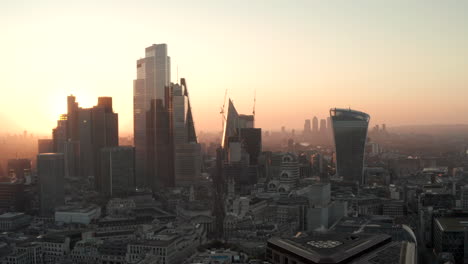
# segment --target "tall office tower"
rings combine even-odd
[[[332,123],[336,152],[336,158],[337,174],[342,177],[344,181],[362,183],[363,167],[365,148],[365,144],[370,116],[365,113],[349,109],[344,109],[332,108],[330,111],[330,115],[332,119]]]
[[[326,122],[327,128],[327,132],[331,132],[330,133],[332,132],[332,128],[331,119],[330,117],[327,117],[326,121],[327,123]]]
[[[245,150],[248,155],[248,161],[250,166],[258,165],[258,159],[262,150],[262,133],[260,128],[241,128],[239,131],[239,137],[241,144],[242,148]]]
[[[38,139],[38,153],[50,153],[54,152],[53,147],[53,139]]]
[[[80,162],[78,134],[74,131],[70,130],[70,127],[74,126],[72,121],[69,119],[68,114],[62,114],[57,122],[57,127],[53,131],[53,150],[49,153],[63,153],[65,156],[65,162],[66,176],[74,177],[78,175],[80,171],[78,171]],[[74,100],[74,96],[68,96],[69,112],[73,116],[75,116],[77,110],[73,107],[75,106],[77,107],[77,103]],[[71,138],[72,133],[75,138],[73,141]],[[71,103],[74,106],[70,106]]]
[[[79,170],[79,174],[83,177],[88,177],[94,175],[93,157],[92,152],[93,154],[92,126],[92,119],[91,108],[85,109],[81,108],[78,112],[78,122],[79,138],[80,136],[79,143],[80,163]]]
[[[102,193],[107,196],[114,197],[125,196],[135,191],[135,175],[134,148],[130,146],[121,146],[117,147],[101,148],[101,159],[100,166],[101,164]]]
[[[91,118],[92,122],[91,129],[92,145],[93,163],[95,183],[95,186],[98,191],[102,191],[103,187],[102,185],[101,168],[100,164],[101,158],[101,149],[107,147],[113,147],[118,146],[118,114],[113,112],[112,103],[112,97],[98,97],[98,105],[93,107],[91,110]]]
[[[76,97],[72,95],[71,95],[67,97],[67,121],[66,136],[67,140],[74,141],[80,140],[79,139],[78,118],[78,113],[79,107],[77,102],[76,101]]]
[[[166,88],[170,82],[170,58],[167,54],[167,44],[155,44],[145,49],[145,58],[137,60],[137,77],[134,81],[134,136],[136,171],[136,181],[138,187],[144,187],[150,185],[150,182],[154,182],[154,175],[147,171],[148,163],[154,162],[149,160],[148,153],[154,150],[147,150],[148,142],[147,135],[148,125],[147,127],[148,113],[155,114],[157,103],[159,109],[164,109],[168,107],[166,103],[167,99]],[[151,112],[152,101],[154,109]]]
[[[16,180],[23,181],[24,181],[26,177],[30,176],[31,170],[31,160],[27,159],[9,159],[7,163],[8,175],[10,179],[16,181]]]
[[[201,148],[199,143],[198,143],[194,126],[193,116],[186,82],[184,78],[181,79],[181,84],[171,84],[172,96],[172,122],[174,146],[174,171],[175,183],[177,186],[186,185],[194,182],[201,175]]]
[[[312,122],[312,131],[313,133],[317,133],[319,130],[318,131],[319,127],[318,118],[315,116],[314,115]]]
[[[37,155],[37,164],[39,183],[40,207],[40,213],[44,216],[49,216],[53,215],[56,207],[62,205],[64,202],[64,188],[65,166],[65,159],[63,153],[47,153]]]
[[[321,119],[320,122],[320,131],[319,129],[320,133],[324,134],[322,133],[326,133],[326,121],[325,119]]]
[[[304,123],[304,135],[306,135],[310,133],[311,131],[311,121],[308,119],[306,119]]]
[[[222,142],[221,142],[223,150],[227,153],[226,157],[228,162],[239,162],[241,158],[244,154],[248,154],[243,146],[242,138],[240,136],[240,131],[243,129],[253,129],[254,121],[254,115],[239,115],[232,101],[229,98],[229,102],[226,120],[224,124],[224,128]],[[261,137],[255,136],[259,140],[261,140]],[[260,145],[261,147],[261,142],[256,143]]]
[[[62,114],[57,122],[57,127],[53,129],[53,152],[56,153],[63,153],[64,151],[64,144],[67,140],[67,116],[66,114]]]

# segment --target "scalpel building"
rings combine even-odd
[[[333,132],[336,152],[336,157],[337,175],[342,177],[344,181],[362,183],[362,179],[365,147],[369,120],[370,120],[370,116],[363,112],[348,109],[330,108],[330,114],[332,121]]]

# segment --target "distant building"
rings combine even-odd
[[[65,167],[64,154],[60,153],[49,153],[45,154],[39,154],[37,157],[38,162],[37,164],[38,170],[40,205],[40,211],[42,216],[50,216],[54,214],[55,207],[62,205],[64,202],[64,187]]]
[[[310,119],[306,119],[304,123],[304,129],[303,131],[304,135],[310,134],[311,132],[311,123]]]
[[[325,119],[321,119],[320,122],[320,130],[319,130],[322,134],[326,133],[327,129],[327,124]]]
[[[101,173],[100,171],[101,179],[102,193],[108,196],[114,197],[115,196],[125,196],[135,191],[135,165],[134,148],[130,146],[121,146],[117,147],[101,148]]]
[[[312,131],[313,133],[317,133],[319,130],[319,126],[318,119],[315,115],[312,120]]]
[[[337,175],[343,177],[342,180],[361,184],[363,180],[363,169],[365,146],[367,135],[368,125],[370,117],[368,114],[350,109],[344,109],[332,108],[330,111],[334,136],[336,156]]]

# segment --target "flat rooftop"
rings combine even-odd
[[[391,242],[391,237],[383,234],[355,234],[328,232],[325,233],[313,232],[304,236],[292,238],[273,238],[268,241],[268,247],[274,248],[281,251],[285,251],[311,263],[344,263],[356,258],[365,253],[370,252],[377,247],[387,244]]]
[[[436,218],[436,223],[442,231],[447,232],[462,232],[468,230],[468,217],[443,217],[439,218]]]
[[[1,215],[0,214],[0,219],[6,219],[13,218],[25,215],[24,213],[18,212],[9,212],[5,213]]]

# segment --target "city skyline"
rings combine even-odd
[[[309,119],[316,115],[320,118],[325,118],[330,107],[349,107],[372,113],[374,123],[385,123],[391,126],[411,124],[443,124],[468,123],[468,118],[454,113],[468,111],[464,99],[468,94],[464,86],[467,80],[466,49],[468,28],[463,17],[468,3],[452,1],[441,3],[437,1],[394,1],[385,5],[369,1],[356,1],[352,4],[341,1],[335,3],[300,1],[294,5],[278,1],[241,2],[233,4],[203,1],[196,4],[189,2],[167,3],[142,1],[138,5],[122,3],[109,9],[105,1],[99,3],[83,2],[72,6],[53,0],[37,5],[33,1],[22,5],[16,2],[2,3],[0,23],[3,31],[0,69],[2,73],[0,85],[8,94],[0,98],[0,120],[4,124],[0,132],[16,133],[25,130],[43,135],[47,134],[58,118],[66,109],[64,98],[73,93],[84,107],[92,107],[99,96],[113,96],[116,112],[120,113],[119,131],[124,135],[131,135],[133,130],[132,89],[135,74],[134,59],[145,56],[140,49],[156,43],[166,43],[175,60],[171,62],[172,82],[183,76],[190,81],[193,112],[198,131],[221,131],[219,109],[222,105],[225,89],[241,112],[248,113],[252,112],[254,95],[257,99],[256,112],[257,125],[267,130],[279,130],[281,126],[298,129],[302,127],[304,119]],[[184,17],[182,23],[170,18],[172,14]],[[161,20],[153,16],[154,11],[159,11]]]

